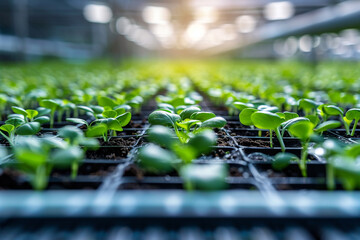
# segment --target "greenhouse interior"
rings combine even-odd
[[[0,0],[0,240],[167,240],[360,240],[360,147],[360,0],[48,0]]]

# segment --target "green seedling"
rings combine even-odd
[[[99,147],[99,143],[97,139],[90,138],[86,138],[81,130],[76,127],[72,126],[65,126],[59,130],[58,135],[66,141],[70,146],[75,147],[83,147],[83,151],[87,151],[87,149],[95,150]],[[75,157],[74,160],[71,164],[71,168],[72,172],[71,174],[72,180],[76,178],[79,166],[79,162]]]
[[[50,128],[53,128],[54,125],[55,113],[60,107],[60,106],[59,102],[55,99],[46,99],[39,102],[40,106],[50,110]]]
[[[350,126],[351,122],[354,121],[353,127],[351,132],[351,136],[354,136],[357,125],[360,119],[360,109],[358,108],[351,108],[353,109],[349,109],[346,113],[344,121],[346,121],[349,126]]]
[[[167,111],[161,110],[155,111],[149,115],[149,123],[152,125],[159,125],[166,126],[174,128],[176,134],[179,139],[182,143],[187,143],[193,135],[204,129],[221,128],[226,125],[226,120],[221,117],[216,117],[215,113],[207,112],[201,112],[200,108],[196,107],[189,107],[181,111],[180,115],[172,113]]]
[[[15,160],[20,163],[19,169],[27,174],[35,190],[42,190],[46,188],[48,183],[48,178],[53,168],[66,168],[70,166],[75,162],[80,162],[84,156],[83,151],[78,147],[72,146],[58,138],[45,138],[43,139],[35,137],[21,137],[17,142],[14,151]]]
[[[300,99],[298,102],[298,109],[304,111],[305,115],[315,115],[317,114],[317,110],[318,106],[322,103],[319,103],[315,101],[310,99],[307,99],[303,98],[305,99]]]
[[[299,165],[303,176],[306,177],[307,175],[306,167],[306,163],[308,155],[308,146],[310,139],[314,132],[313,129],[314,129],[314,125],[309,121],[304,120],[302,121],[298,121],[292,124],[288,127],[288,131],[292,134],[290,135],[297,137],[300,141],[302,146],[302,150],[301,157]]]
[[[339,116],[346,130],[346,134],[349,135],[350,135],[349,124],[346,117],[344,115],[344,110],[341,108],[337,106],[328,104],[324,104],[319,106],[319,109],[325,121],[331,116]]]
[[[341,122],[333,120],[328,120],[330,121],[326,121],[318,125],[314,130],[316,133],[320,133],[321,136],[323,132],[331,129],[335,129],[341,126]]]
[[[286,168],[291,162],[291,161],[295,161],[299,162],[300,160],[297,156],[291,153],[287,153],[283,152],[275,155],[272,164],[273,169],[278,170],[282,170]]]
[[[285,147],[279,128],[280,126],[284,121],[285,120],[278,115],[277,114],[265,111],[256,111],[258,112],[254,112],[251,116],[251,119],[255,126],[260,129],[265,129],[269,130],[270,134],[270,147],[273,147],[272,133],[273,131],[275,132],[283,152],[285,151]]]

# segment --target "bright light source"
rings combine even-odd
[[[255,29],[256,25],[256,21],[255,17],[248,15],[245,15],[237,17],[236,22],[237,28],[239,32],[243,33],[247,33],[251,32]]]
[[[218,13],[217,9],[216,9],[212,7],[201,7],[196,9],[195,10],[195,19],[197,22],[204,23],[211,23],[215,22],[218,18],[219,13]]]
[[[125,17],[121,17],[117,19],[116,24],[116,29],[119,34],[126,35],[130,29],[131,27],[131,23],[129,19]]]
[[[312,48],[312,40],[311,36],[307,35],[302,36],[299,40],[299,49],[304,52],[310,52]]]
[[[273,2],[266,5],[264,9],[264,15],[266,19],[271,20],[278,20],[287,19],[293,16],[295,12],[294,7],[292,3],[287,1],[283,1],[279,2]]]
[[[198,22],[194,22],[190,24],[186,30],[183,36],[183,42],[186,47],[190,47],[191,46],[200,40],[204,37],[207,31],[207,28],[202,24]]]
[[[98,3],[93,3],[85,6],[83,12],[85,19],[90,22],[99,23],[109,23],[112,17],[112,12],[110,8],[107,5]]]
[[[163,24],[169,22],[171,18],[171,14],[169,10],[168,9],[164,7],[152,6],[149,6],[145,7],[142,13],[143,18],[145,22],[152,24]]]

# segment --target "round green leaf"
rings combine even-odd
[[[353,109],[349,109],[346,114],[346,118],[349,120],[356,120],[356,121],[360,120],[360,109],[358,108],[351,108]]]
[[[324,105],[323,108],[324,112],[328,115],[343,115],[344,113],[343,109],[340,108],[340,107],[333,105]]]
[[[107,131],[108,129],[106,124],[99,124],[92,127],[89,127],[87,131],[86,132],[86,136],[89,137],[95,137],[104,136],[102,135],[107,134]]]
[[[128,125],[131,120],[132,115],[131,114],[130,112],[126,112],[116,117],[117,120],[123,128],[125,126]]]
[[[172,130],[167,127],[159,125],[155,125],[148,130],[148,137],[150,141],[157,144],[161,146],[170,148],[174,142],[175,140],[176,135],[174,134]]]
[[[73,142],[81,139],[84,135],[82,131],[78,128],[74,126],[65,126],[59,130],[58,135],[63,138],[71,140],[70,141],[70,143],[74,143]]]
[[[215,133],[211,130],[207,129],[197,134],[189,140],[188,145],[190,145],[198,154],[198,155],[202,154],[206,154],[210,152],[213,146],[216,145],[216,137]]]
[[[33,135],[39,132],[41,128],[41,126],[39,122],[28,122],[30,123],[26,123],[20,126],[16,129],[16,134],[21,135]]]
[[[138,154],[137,157],[139,159],[141,166],[147,170],[148,171],[158,173],[164,173],[169,172],[173,170],[173,163],[176,159],[176,158],[171,152],[153,144],[148,144],[150,145],[145,146],[140,149]]]
[[[224,118],[220,117],[214,117],[212,118],[207,120],[201,123],[200,127],[203,128],[220,128],[224,127],[227,123],[227,122]]]
[[[83,119],[77,118],[66,118],[66,121],[70,122],[84,125],[88,125],[87,121]]]
[[[71,146],[65,149],[59,149],[55,150],[53,154],[51,154],[50,158],[50,162],[56,166],[59,167],[67,167],[71,165],[73,163],[77,163],[82,161],[84,157],[84,154],[83,150],[79,147],[75,146]]]
[[[313,133],[314,124],[309,121],[300,121],[291,125],[288,130],[292,135],[300,139],[300,140],[304,141],[308,140]]]
[[[274,160],[272,163],[272,167],[276,170],[281,170],[287,167],[291,161],[300,159],[295,155],[291,153],[279,153],[275,155]]]
[[[285,120],[276,114],[270,112],[264,111],[259,111],[257,112],[256,112],[251,115],[251,119],[255,126],[260,129],[275,129],[280,126],[280,124]]]
[[[190,118],[190,115],[191,117],[193,113],[200,112],[201,110],[200,108],[196,107],[192,107],[194,106],[190,107],[189,107],[185,109],[182,112],[181,110],[180,116],[182,120],[184,120]]]
[[[33,119],[35,117],[39,114],[37,110],[27,109],[26,112],[27,112],[27,116],[29,119]]]
[[[11,107],[14,113],[19,114],[25,116],[27,116],[28,115],[25,109],[21,108],[22,107],[13,106]]]
[[[9,135],[15,128],[13,125],[9,124],[5,124],[1,126],[0,129],[1,130],[7,132]]]
[[[193,113],[190,117],[190,118],[195,120],[199,120],[203,122],[210,119],[214,118],[217,116],[214,113],[210,112],[197,112]]]
[[[117,117],[117,112],[113,110],[108,110],[106,111],[105,111],[101,114],[106,118],[113,118]]]
[[[241,111],[245,109],[246,108],[254,108],[254,105],[251,103],[235,102],[233,104],[237,109]]]
[[[156,125],[171,126],[175,126],[175,124],[176,122],[181,120],[180,116],[176,114],[169,113],[165,111],[159,110],[161,111],[155,111],[150,114],[148,120],[151,125]]]
[[[249,126],[254,125],[252,121],[251,116],[251,115],[259,110],[252,108],[246,108],[244,109],[243,109],[239,115],[239,119],[241,123],[242,124],[246,126]]]
[[[318,125],[314,131],[318,132],[322,132],[326,131],[330,129],[335,129],[341,126],[341,122],[333,120],[328,120],[330,121],[326,121]]]

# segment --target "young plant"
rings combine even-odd
[[[328,104],[324,104],[319,106],[319,111],[320,109],[321,114],[325,121],[331,116],[339,116],[346,130],[346,134],[349,135],[350,135],[349,124],[346,117],[344,115],[344,110],[341,108],[337,106]]]
[[[341,126],[341,122],[333,120],[328,120],[330,121],[326,121],[318,125],[314,130],[316,132],[321,134],[319,135],[322,135],[324,131],[330,130],[331,129],[335,129]]]
[[[300,99],[298,102],[298,108],[299,110],[303,110],[305,115],[317,115],[317,109],[320,104],[321,106],[321,103],[319,103],[313,100],[304,98],[305,99]]]
[[[64,139],[71,147],[79,148],[79,150],[81,146],[83,149],[82,151],[86,152],[88,150],[86,149],[91,149],[95,150],[99,147],[99,143],[97,139],[90,138],[86,138],[81,130],[76,127],[72,126],[65,126],[59,130],[58,135]],[[71,178],[74,179],[76,178],[79,166],[79,162],[75,157],[74,160],[71,164]]]
[[[50,110],[50,128],[53,128],[54,124],[55,113],[60,107],[60,102],[55,99],[45,99],[39,102],[40,106]]]
[[[358,108],[351,108],[353,109],[349,109],[346,113],[344,121],[348,123],[349,127],[352,121],[353,122],[354,121],[353,127],[351,132],[351,136],[354,136],[357,125],[360,119],[360,109]]]
[[[34,189],[38,190],[42,190],[46,188],[48,183],[48,178],[53,168],[66,168],[75,162],[80,162],[84,156],[83,152],[79,147],[71,146],[59,138],[20,137],[14,149],[14,154],[16,161],[20,163],[18,167],[19,169],[27,174]]]
[[[255,126],[260,129],[268,129],[270,133],[270,147],[273,147],[272,134],[273,130],[275,132],[281,147],[281,149],[284,153],[285,150],[285,146],[279,129],[282,122],[283,123],[284,121],[285,120],[278,115],[277,114],[265,111],[256,111],[258,112],[254,112],[251,116],[251,119]]]
[[[162,110],[157,110],[150,114],[148,120],[151,125],[159,125],[166,126],[174,128],[175,132],[179,139],[183,143],[187,143],[193,135],[204,129],[221,128],[226,125],[226,120],[221,117],[216,117],[215,113],[209,112],[203,112],[197,107],[192,106],[185,109],[180,112],[180,115],[170,112]]]
[[[0,126],[0,134],[7,140],[10,145],[10,146],[14,146],[16,140],[16,136],[19,135],[34,135],[40,131],[41,130],[41,126],[40,122],[32,121],[34,122],[25,122],[25,117],[24,119],[23,115],[18,114],[18,115],[14,114],[16,115],[10,116],[8,120],[6,120],[4,125]]]
[[[288,130],[291,134],[293,136],[297,137],[301,142],[302,147],[302,151],[299,166],[301,170],[303,176],[306,177],[307,175],[306,167],[306,163],[308,156],[308,147],[310,139],[314,132],[313,130],[314,128],[314,124],[309,121],[304,120],[302,121],[298,121],[294,123],[289,126]]]
[[[184,180],[184,185],[186,189],[191,190],[195,188],[199,189],[210,190],[218,189],[225,186],[225,173],[220,168],[212,169],[205,167],[197,167],[191,163],[192,161],[201,155],[210,152],[212,147],[216,144],[216,134],[211,130],[207,129],[200,132],[195,135],[186,143],[181,143],[172,130],[166,127],[157,125],[159,126],[152,126],[148,132],[149,139],[152,143],[141,148],[137,156],[141,166],[148,171],[158,173],[167,173],[176,170]],[[195,169],[202,171],[195,173]]]
[[[127,125],[131,120],[131,113],[127,111],[126,113],[124,109],[119,109],[118,111],[112,110],[106,110],[102,113],[101,118],[97,119],[91,123],[89,127],[87,128],[86,135],[89,137],[98,137],[102,136],[105,142],[107,142],[110,140],[111,136],[117,136],[117,132],[119,131],[123,131],[123,127]],[[74,122],[73,118],[72,121]]]

